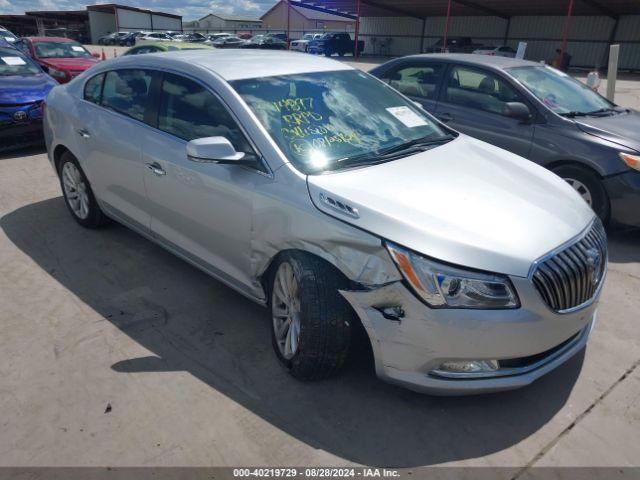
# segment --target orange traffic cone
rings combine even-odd
[[[102,49],[101,60],[104,60],[102,61],[106,60],[106,57],[105,52],[103,47]]]

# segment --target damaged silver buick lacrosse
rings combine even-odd
[[[93,229],[111,218],[139,232],[253,300],[271,308],[273,346],[280,361],[298,379],[319,379],[335,374],[344,364],[356,328],[364,327],[370,341],[378,377],[416,390],[436,394],[465,394],[511,389],[528,384],[561,364],[585,346],[596,317],[596,306],[607,269],[606,237],[602,225],[578,193],[558,176],[520,157],[447,128],[398,92],[367,74],[335,61],[292,52],[222,50],[140,55],[100,63],[68,84],[56,87],[47,98],[44,125],[49,158],[59,176],[66,205],[77,222]]]

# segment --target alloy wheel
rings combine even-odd
[[[272,304],[273,326],[276,342],[281,355],[288,361],[298,352],[301,325],[300,312],[299,286],[294,274],[293,269],[289,263],[283,262],[279,267],[274,278],[272,297]]]
[[[577,191],[589,206],[592,206],[593,201],[592,196],[590,191],[585,184],[576,179],[568,178],[563,179]]]
[[[74,214],[79,218],[83,220],[87,218],[89,214],[89,196],[87,191],[87,187],[77,166],[71,162],[66,162],[62,169],[62,180],[65,196]]]

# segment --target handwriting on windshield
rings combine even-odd
[[[312,150],[324,150],[331,149],[338,145],[358,143],[359,139],[354,131],[342,127],[338,127],[318,111],[315,99],[311,97],[297,97],[295,98],[285,98],[272,102],[273,107],[281,114],[281,133],[283,138],[288,141],[291,152],[298,156],[305,156]]]

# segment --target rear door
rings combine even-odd
[[[444,83],[441,89],[435,115],[441,121],[451,127],[464,133],[527,158],[530,151],[534,132],[534,123],[508,117],[503,114],[506,102],[521,102],[528,106],[533,114],[535,111],[532,107],[510,82],[493,72],[482,68],[452,64],[444,78]]]
[[[109,71],[91,78],[85,83],[84,99],[79,106],[79,113],[76,123],[73,127],[81,149],[82,165],[90,181],[95,194],[106,211],[120,220],[143,231],[148,231],[150,224],[150,214],[144,187],[142,152],[142,139],[147,135],[150,128],[145,122],[149,113],[149,90],[155,74],[151,71],[139,69],[122,69]]]
[[[444,63],[417,61],[412,61],[393,66],[383,74],[380,78],[394,88],[415,101],[420,103],[426,110],[433,114],[436,110],[439,89],[446,69]]]

